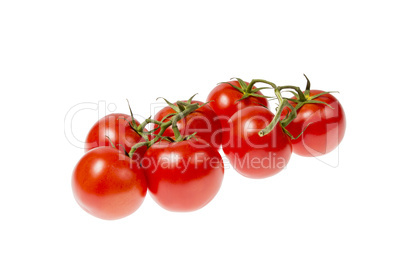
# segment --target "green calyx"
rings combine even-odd
[[[273,98],[268,96],[257,94],[258,91],[265,89],[272,89],[272,85],[276,85],[272,83],[265,80],[259,79],[255,79],[253,80],[248,84],[243,80],[239,78],[233,78],[231,79],[236,79],[240,86],[241,87],[231,84],[233,83],[227,82],[223,82],[219,84],[227,84],[231,86],[238,91],[244,95],[237,101],[237,102],[247,98],[252,97],[250,96],[261,98]],[[258,83],[259,82],[263,82],[267,84],[271,85],[271,87],[265,87],[253,88],[254,84]]]
[[[184,137],[181,135],[179,130],[177,126],[177,122],[184,118],[194,111],[207,104],[206,102],[202,105],[195,103],[190,103],[195,95],[193,95],[189,100],[185,102],[179,101],[176,102],[176,105],[163,98],[165,101],[175,112],[167,115],[160,121],[155,120],[150,117],[145,120],[140,124],[138,126],[136,125],[130,105],[129,105],[132,121],[130,124],[131,128],[146,141],[135,144],[127,155],[131,158],[137,149],[144,146],[150,147],[158,141],[161,140],[165,140],[171,142],[178,142],[195,138],[196,133],[192,133],[191,135]],[[167,137],[163,136],[163,134],[166,130],[166,129],[171,126],[175,136],[174,139]],[[149,131],[144,131],[145,127],[151,123],[157,125],[157,127]],[[155,138],[149,139],[148,135],[152,134]],[[159,133],[157,134],[153,133],[159,129]],[[167,122],[166,119],[170,119]]]

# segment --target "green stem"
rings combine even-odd
[[[330,105],[322,101],[318,101],[313,99],[326,94],[330,92],[324,92],[318,95],[310,96],[310,88],[311,84],[309,80],[306,75],[304,75],[307,81],[306,89],[303,93],[299,87],[289,85],[276,87],[276,85],[270,82],[264,80],[258,79],[252,80],[249,85],[251,89],[254,83],[261,82],[266,83],[270,85],[274,88],[276,96],[279,102],[279,106],[275,115],[272,121],[263,129],[258,133],[261,137],[271,132],[279,122],[285,133],[293,139],[295,138],[284,128],[287,126],[297,117],[297,112],[303,105],[308,104],[322,104],[327,105],[332,108]],[[290,91],[295,95],[296,99],[283,98],[280,91],[284,89],[291,89],[297,92]],[[289,108],[290,112],[284,120],[280,120],[281,115],[286,106]],[[294,108],[288,101],[293,101],[297,103]],[[300,136],[304,131],[304,129],[296,138]]]
[[[185,117],[200,107],[199,103],[196,103],[192,104],[186,105],[185,110],[182,111],[173,116],[170,120],[166,122],[162,122],[148,118],[144,122],[139,125],[138,129],[144,129],[144,128],[148,123],[152,123],[156,124],[160,126],[159,136],[162,135],[169,126],[173,126],[172,127],[174,131],[174,127],[173,124],[175,124],[177,128],[177,122],[181,119]],[[131,149],[129,153],[129,157],[132,158],[133,155],[138,148],[144,146],[150,147],[154,144],[161,138],[158,137],[153,138],[153,139],[148,141],[135,144]],[[176,131],[175,133],[175,137],[176,141],[182,141],[183,137],[181,136],[179,131],[177,130],[180,136],[176,137]]]
[[[266,135],[273,130],[273,129],[280,120],[280,117],[281,113],[285,106],[285,103],[283,102],[281,102],[279,108],[278,106],[278,110],[273,119],[268,126],[263,129],[258,133],[260,137],[262,137]]]
[[[159,121],[149,118],[144,121],[144,122],[137,126],[137,131],[139,132],[143,132],[144,129],[146,125],[149,125],[147,124],[152,123],[157,125],[161,125],[161,121],[160,123]]]
[[[297,116],[297,112],[298,108],[297,108],[300,104],[300,108],[303,104],[301,103],[297,104],[296,108],[295,106],[294,108],[288,101],[287,106],[288,107],[289,107],[291,111],[287,118],[282,121],[281,122],[282,127],[285,127],[289,125]]]
[[[281,90],[286,88],[287,89],[294,89],[297,91],[296,87],[290,86],[282,86],[284,87],[278,86],[280,87],[275,87],[275,95],[276,95],[279,102],[279,106],[275,115],[273,119],[268,126],[263,129],[258,133],[260,137],[264,136],[271,132],[274,128],[280,121],[281,114],[283,110],[287,107],[291,110],[291,112],[287,119],[282,122],[281,121],[282,126],[287,126],[297,115],[297,113],[294,107],[290,104],[288,100],[284,99],[283,98],[280,93]],[[300,89],[298,90],[302,93]]]
[[[278,87],[273,83],[263,79],[254,79],[249,82],[251,83],[249,83],[245,93],[250,94],[254,85],[257,83],[262,83],[269,84],[272,88],[276,89]]]
[[[304,74],[303,74],[307,81],[305,92],[305,95],[308,97],[310,97],[310,89],[311,85],[310,81],[306,75]]]
[[[287,89],[292,89],[296,91],[299,97],[299,100],[303,102],[307,100],[304,93],[302,92],[300,88],[295,86],[287,85],[288,86],[283,86],[277,87],[280,89],[278,90]]]
[[[177,126],[177,121],[172,121],[172,124],[171,124],[173,132],[174,132],[175,140],[177,141],[181,141],[183,139],[182,135],[181,135],[179,130]]]

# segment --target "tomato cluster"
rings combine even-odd
[[[149,191],[151,197],[163,208],[172,211],[192,211],[202,208],[214,198],[220,189],[224,174],[223,160],[219,152],[220,147],[235,170],[247,178],[265,178],[276,174],[286,167],[293,152],[302,156],[318,156],[328,153],[338,146],[344,136],[346,124],[343,108],[336,98],[329,92],[310,90],[310,82],[308,78],[305,92],[294,86],[277,86],[273,83],[262,79],[255,79],[248,83],[238,78],[234,81],[221,83],[210,92],[206,102],[194,101],[192,96],[189,100],[172,103],[166,100],[167,105],[152,118],[147,119],[141,123],[134,119],[130,108],[131,115],[121,114],[110,114],[96,122],[88,134],[85,145],[86,154],[80,159],[73,172],[72,187],[76,201],[85,211],[99,218],[111,220],[126,217],[138,209]],[[269,109],[268,97],[262,94],[260,90],[272,88],[279,105],[275,114]],[[283,96],[284,88],[293,93],[294,97],[288,98]],[[263,83],[268,86],[256,88],[256,83]]]

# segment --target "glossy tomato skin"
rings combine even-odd
[[[208,142],[213,147],[218,150],[221,145],[222,141],[222,133],[221,124],[219,119],[216,114],[209,105],[204,105],[177,122],[177,126],[182,136],[187,136],[197,132],[196,137]],[[174,111],[170,106],[165,107],[156,114],[154,118],[160,122],[165,116],[174,113]],[[170,127],[165,130],[163,135],[166,136],[174,137],[174,133],[171,127]],[[204,103],[200,101],[193,100],[191,103],[197,103],[202,106]],[[168,121],[171,118],[167,118],[164,122]],[[158,130],[154,132],[157,134],[160,132]]]
[[[198,141],[191,143],[188,141],[175,142],[171,143],[164,141],[158,142],[150,147],[142,160],[142,165],[145,171],[148,183],[148,187],[151,197],[162,207],[169,211],[184,212],[193,211],[202,208],[212,200],[219,191],[223,178],[224,171],[222,158],[216,149],[212,148],[208,143],[199,139]]]
[[[297,111],[298,115],[286,128],[295,138],[305,129],[303,133],[299,138],[292,140],[294,153],[307,157],[320,156],[328,153],[332,151],[337,147],[344,137],[346,126],[346,118],[343,108],[338,100],[332,94],[325,94],[313,100],[325,102],[332,107],[329,107],[323,104],[305,104]],[[313,96],[323,92],[319,90],[310,90],[310,96]],[[285,109],[282,113],[282,119],[289,110],[290,109]],[[294,107],[297,104],[291,103]]]
[[[258,136],[258,132],[267,126],[271,122],[274,117],[273,113],[263,107],[249,107],[238,111],[231,118],[229,123],[232,126],[230,132],[225,132],[223,136],[223,142],[222,147],[232,166],[241,174],[246,177],[253,178],[265,178],[276,174],[285,168],[292,154],[292,146],[289,137],[283,131],[280,125],[276,125],[270,133],[262,137]]]
[[[134,162],[129,158],[119,151],[111,147],[98,147],[86,153],[80,160],[73,171],[72,180],[72,189],[77,203],[86,211],[90,214],[96,217],[107,220],[113,220],[125,217],[136,211],[142,203],[145,197],[147,190],[146,177],[138,162]]]
[[[87,136],[85,144],[85,151],[87,152],[92,149],[103,146],[112,146],[109,140],[106,136],[108,136],[115,146],[118,149],[122,151],[130,152],[132,146],[139,142],[143,142],[145,140],[131,128],[129,122],[133,121],[132,120],[130,115],[119,113],[115,113],[106,116],[102,118],[93,125]],[[146,150],[146,146],[139,148],[136,152],[132,159],[143,156]],[[136,125],[139,125],[139,121],[135,120]],[[117,144],[123,145],[124,149],[120,146]]]
[[[266,98],[258,97],[249,97],[240,101],[237,101],[243,97],[243,93],[239,92],[239,91],[228,84],[224,83],[221,83],[213,89],[207,97],[207,101],[211,101],[209,104],[210,106],[220,118],[222,127],[225,131],[229,129],[228,121],[233,114],[238,111],[246,107],[253,106],[261,106],[260,103],[268,108],[268,102]],[[239,81],[229,81],[230,84],[240,87]],[[261,91],[257,91],[256,94],[262,95]]]

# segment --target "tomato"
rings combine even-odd
[[[229,129],[228,121],[233,114],[238,111],[246,107],[253,106],[261,106],[261,104],[268,107],[268,101],[265,99],[267,98],[250,96],[240,101],[237,101],[243,97],[243,93],[234,88],[230,85],[226,83],[221,83],[213,89],[207,97],[207,101],[211,101],[209,104],[210,106],[220,118],[222,127],[225,131]],[[240,87],[240,83],[237,81],[229,81],[229,83],[235,86]],[[256,94],[262,95],[261,91],[257,91]],[[252,88],[255,89],[255,87]]]
[[[270,133],[262,137],[258,136],[258,132],[267,126],[274,119],[274,114],[264,107],[248,107],[238,111],[231,118],[229,122],[231,128],[229,132],[224,132],[222,146],[224,152],[234,169],[244,176],[251,178],[263,178],[271,176],[279,172],[284,169],[288,162],[292,153],[292,146],[289,137],[283,131],[278,123]]]
[[[147,151],[142,161],[142,166],[145,171],[148,183],[148,188],[151,196],[159,205],[168,210],[173,211],[193,211],[202,208],[212,200],[219,191],[223,178],[224,170],[223,165],[223,161],[217,150],[212,147],[205,141],[199,139],[191,142],[189,141],[171,142],[163,141],[153,144]]]
[[[85,146],[85,151],[87,152],[92,149],[102,146],[112,146],[109,140],[110,139],[117,149],[123,151],[130,152],[132,146],[139,142],[146,141],[130,127],[130,123],[132,120],[130,115],[119,113],[115,113],[106,116],[102,118],[97,122],[93,126],[89,132],[86,139]],[[133,156],[133,159],[136,159],[144,154],[146,150],[146,146],[144,146],[139,148]],[[139,121],[135,120],[136,125],[139,125]],[[107,135],[109,138],[108,140]]]
[[[314,99],[314,101],[319,101],[327,103],[330,107],[324,104],[319,104],[315,103],[305,104],[297,111],[297,116],[286,128],[295,138],[305,129],[302,135],[296,139],[292,140],[293,150],[296,154],[303,156],[318,156],[326,154],[330,152],[336,148],[342,140],[344,136],[346,127],[346,119],[344,111],[338,100],[332,95],[328,93]],[[310,97],[324,92],[319,90],[310,90]],[[287,107],[282,113],[282,119],[290,111]],[[290,102],[294,107],[297,104]]]
[[[147,190],[146,177],[138,162],[133,161],[128,157],[119,151],[111,147],[98,147],[86,153],[80,160],[73,171],[72,180],[72,189],[77,203],[87,212],[96,217],[107,220],[112,220],[122,218],[131,214],[139,208],[145,197]]]
[[[219,119],[214,111],[207,104],[201,107],[196,110],[177,122],[177,126],[182,136],[187,136],[192,134],[196,131],[196,138],[202,139],[207,142],[218,150],[222,142],[222,135],[221,124]],[[160,121],[166,116],[175,112],[170,106],[166,106],[155,115],[154,119]],[[165,130],[163,135],[173,137],[174,133],[171,127],[170,127]],[[191,103],[197,103],[203,105],[203,102],[193,100]],[[166,119],[165,118],[164,122],[168,121],[172,117],[170,117]],[[155,131],[155,133],[158,134],[159,130]]]

